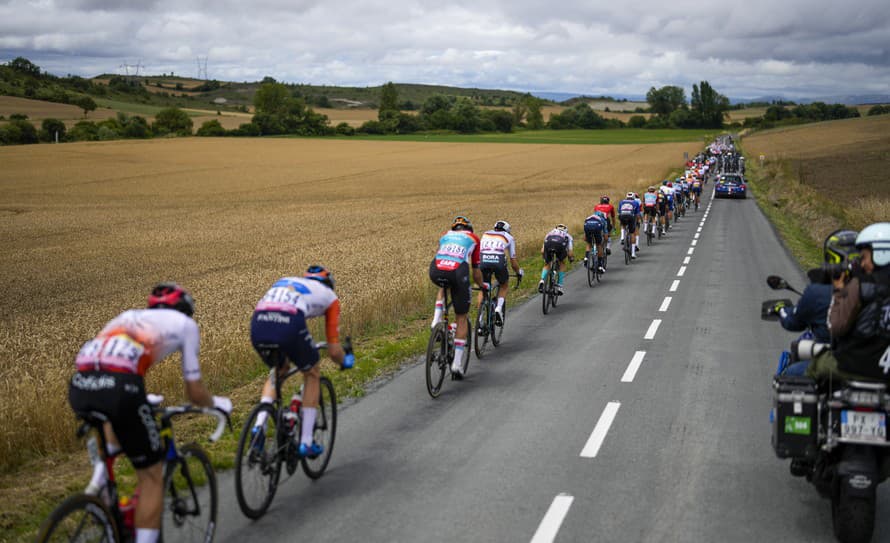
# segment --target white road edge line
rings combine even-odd
[[[690,263],[691,257],[687,256],[685,257],[684,258],[683,263],[684,265],[688,265]]]
[[[674,280],[670,288],[669,289],[670,292],[676,292],[680,283],[680,280]]]
[[[692,255],[693,254],[695,249],[692,247],[691,246],[688,250],[688,255]]]
[[[645,335],[644,334],[644,339],[650,340],[654,339],[657,331],[661,323],[661,319],[654,319],[650,325]]]
[[[637,372],[641,365],[646,353],[645,351],[636,351],[625,372],[620,381],[629,383],[633,381]],[[671,298],[667,298],[668,302]]]
[[[691,244],[693,247],[697,245],[698,240],[697,239],[693,239],[695,240],[692,240]]]
[[[686,266],[681,266],[678,271],[677,276],[680,277],[684,276],[685,272],[687,268]]]
[[[531,540],[531,543],[549,543],[553,542],[557,535],[563,521],[575,497],[563,493],[556,496],[548,509],[537,530]]]
[[[668,309],[672,300],[672,297],[668,296],[666,296],[663,301],[659,309],[659,312],[666,312]]]
[[[595,458],[618,411],[621,402],[609,402],[606,406],[586,444],[580,454],[581,457],[588,458]]]
[[[697,233],[700,233],[702,231],[703,227],[701,226],[700,225],[697,229]]]
[[[697,233],[694,234],[694,239],[699,239],[700,235],[701,234],[697,232]]]

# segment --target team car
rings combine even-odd
[[[739,174],[724,174],[720,176],[715,185],[715,197],[739,198],[744,199],[747,193],[747,186],[743,176]]]

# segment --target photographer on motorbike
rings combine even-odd
[[[778,301],[771,311],[779,316],[782,327],[788,331],[802,332],[808,329],[812,332],[813,339],[820,343],[830,343],[830,337],[827,324],[827,315],[833,291],[833,287],[827,274],[823,273],[823,277],[818,281],[811,277],[813,282],[806,287],[796,305],[790,306]],[[825,267],[836,268],[848,265],[850,260],[856,256],[855,241],[857,233],[851,230],[837,230],[826,237],[823,244],[823,261]],[[782,372],[783,375],[804,375],[810,361],[802,361],[791,365]],[[819,268],[810,272],[811,276],[818,275]]]
[[[832,340],[832,350],[824,352],[815,358],[806,373],[818,380],[833,374],[843,379],[890,381],[890,222],[871,224],[861,231],[856,239],[856,247],[861,253],[860,261],[842,273],[837,273],[832,279],[834,290],[828,314],[828,326]]]

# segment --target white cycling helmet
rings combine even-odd
[[[861,231],[858,235],[855,242],[856,248],[870,247],[872,251],[872,260],[877,267],[882,267],[890,264],[890,222],[880,222],[868,226]]]
[[[564,232],[568,230],[567,226],[563,224],[558,224],[556,227],[557,230],[564,231]]]
[[[634,197],[634,193],[633,192],[629,192],[626,194],[626,198],[631,199],[635,198]]]
[[[504,231],[508,233],[512,232],[511,231],[511,225],[506,221],[501,220],[496,222],[494,226],[494,230],[499,231]]]

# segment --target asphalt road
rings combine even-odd
[[[616,250],[602,284],[590,289],[582,272],[569,275],[566,294],[550,315],[543,316],[539,297],[509,313],[503,345],[480,361],[473,358],[465,381],[445,383],[443,395],[434,401],[426,394],[423,365],[412,367],[340,413],[336,446],[326,475],[313,483],[299,473],[283,482],[267,515],[254,523],[242,516],[235,500],[232,473],[220,475],[221,507],[216,541],[363,541],[374,542],[535,541],[831,541],[830,505],[809,484],[788,474],[788,462],[776,459],[769,443],[770,381],[779,353],[793,337],[775,323],[759,321],[760,301],[783,296],[767,288],[764,277],[775,273],[802,287],[805,279],[782,248],[753,200],[709,202],[679,222],[666,238],[642,249],[638,259],[625,267]],[[890,491],[881,486],[875,542],[890,539]]]

